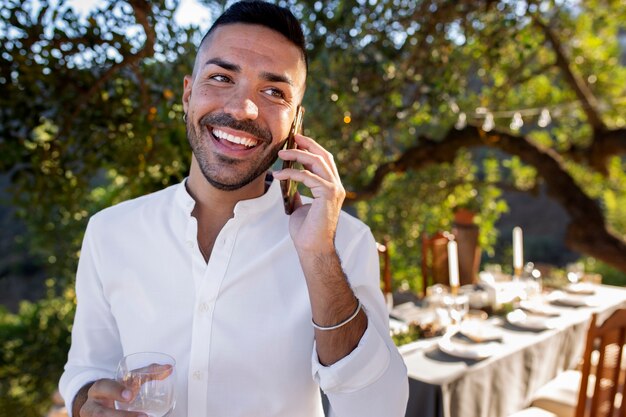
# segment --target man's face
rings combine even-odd
[[[295,116],[296,108],[303,96],[306,74],[305,64],[300,50],[279,33],[259,25],[239,24],[228,24],[215,28],[198,53],[193,76],[186,76],[184,82],[183,104],[187,119],[187,135],[195,157],[205,178],[215,187],[224,190],[234,190],[242,187],[266,172],[275,160]]]

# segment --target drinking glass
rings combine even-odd
[[[576,263],[571,263],[567,265],[567,277],[569,281],[573,284],[577,284],[584,275],[584,264],[581,262],[574,262]]]
[[[150,352],[141,352],[127,355],[119,362],[116,373],[116,380],[132,392],[132,400],[128,402],[115,402],[116,409],[120,410],[144,412],[151,417],[162,417],[169,413],[175,406],[175,391],[176,379],[174,358],[164,353]]]
[[[469,299],[467,295],[452,295],[444,297],[444,302],[448,310],[449,316],[454,326],[461,323],[469,310]]]

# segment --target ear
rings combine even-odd
[[[182,101],[184,112],[186,115],[188,112],[189,105],[189,101],[192,91],[192,84],[193,78],[189,75],[184,76],[183,91]]]

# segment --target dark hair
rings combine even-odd
[[[308,71],[308,59],[305,47],[305,38],[299,22],[289,9],[259,0],[244,0],[233,4],[216,20],[208,31],[204,36],[200,44],[202,46],[216,28],[223,25],[239,23],[260,25],[273,30],[283,35],[291,42],[300,49]]]

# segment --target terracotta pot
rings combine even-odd
[[[475,216],[475,212],[465,208],[460,208],[454,211],[454,222],[458,224],[467,225],[472,225]]]

